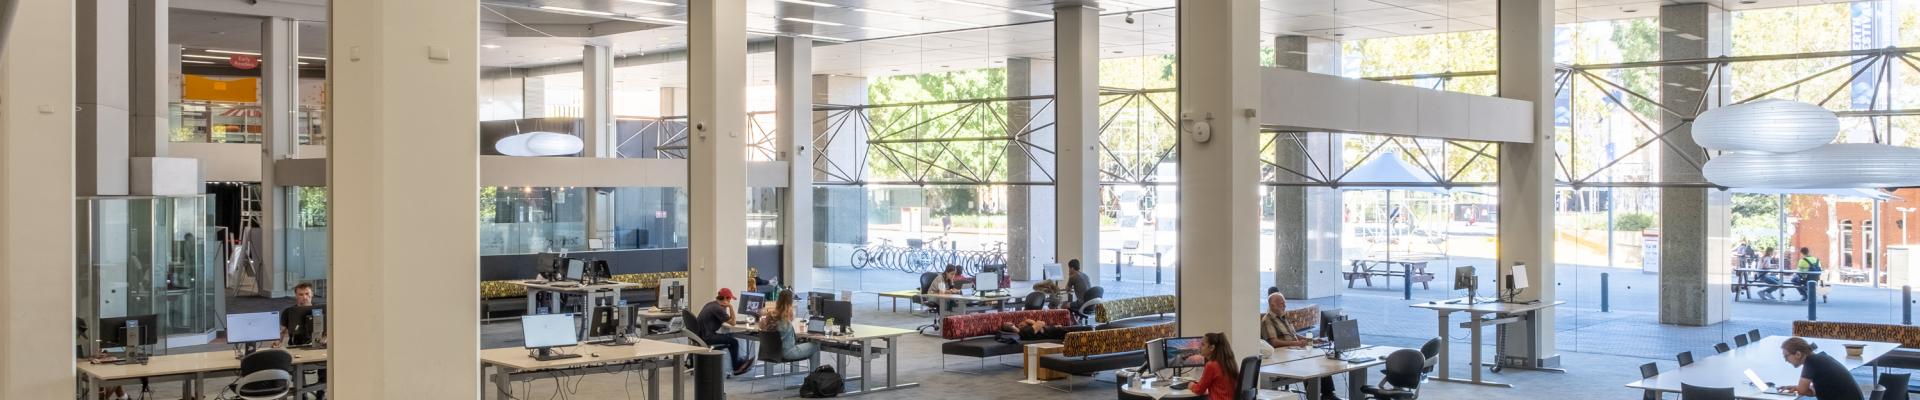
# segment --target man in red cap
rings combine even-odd
[[[706,304],[698,316],[699,326],[704,327],[704,331],[696,332],[706,344],[724,348],[728,351],[734,363],[734,375],[740,375],[749,371],[754,360],[750,357],[742,357],[740,349],[740,345],[737,339],[730,335],[720,332],[721,326],[732,326],[736,318],[732,304],[735,297],[730,288],[720,288],[715,300]]]

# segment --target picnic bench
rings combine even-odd
[[[1801,271],[1790,269],[1733,268],[1734,281],[1731,287],[1735,295],[1733,300],[1738,301],[1743,296],[1750,300],[1755,298],[1753,289],[1768,290],[1792,290],[1801,287],[1793,283],[1797,275],[1814,275],[1811,279],[1819,282],[1817,290],[1822,302],[1826,302],[1831,286],[1821,278],[1822,272]],[[1761,278],[1769,275],[1774,275],[1780,283],[1776,284],[1765,281]]]
[[[1393,278],[1403,278],[1403,290],[1407,299],[1411,299],[1411,285],[1416,282],[1421,284],[1423,290],[1430,289],[1430,282],[1435,279],[1434,274],[1426,271],[1428,263],[1426,260],[1359,259],[1350,261],[1350,270],[1342,274],[1348,282],[1349,289],[1353,287],[1355,281],[1364,281],[1368,287],[1373,287],[1372,278],[1379,277],[1385,280],[1385,284],[1390,285]]]

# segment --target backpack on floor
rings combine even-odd
[[[836,397],[844,391],[844,382],[841,376],[830,366],[822,366],[806,376],[800,389],[800,398],[825,398]]]

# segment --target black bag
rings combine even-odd
[[[822,366],[806,376],[800,389],[800,398],[823,398],[836,397],[844,391],[844,382],[841,376],[830,366]]]

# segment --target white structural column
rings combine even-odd
[[[1100,179],[1098,173],[1099,115],[1099,9],[1080,4],[1062,4],[1055,7],[1056,84],[1056,181],[1055,186],[1056,258],[1063,266],[1070,260],[1081,259],[1082,270],[1096,282],[1100,281],[1099,197]]]
[[[1179,316],[1181,334],[1190,336],[1211,332],[1226,332],[1236,348],[1255,349],[1258,341],[1259,247],[1257,187],[1259,159],[1258,128],[1254,113],[1260,106],[1258,0],[1183,0],[1178,3],[1179,110],[1181,121],[1178,176]]]
[[[1502,277],[1507,276],[1516,264],[1526,265],[1528,288],[1515,297],[1520,300],[1555,300],[1554,225],[1553,200],[1556,166],[1554,158],[1552,115],[1553,95],[1553,3],[1530,0],[1501,0],[1499,4],[1499,97],[1531,101],[1534,107],[1534,143],[1502,143],[1499,155],[1499,188],[1498,259],[1496,269]],[[1509,344],[1507,355],[1513,357],[1531,357],[1541,366],[1556,366],[1559,358],[1555,354],[1554,307],[1540,311],[1533,335],[1508,336],[1504,343]],[[1541,339],[1533,348],[1542,349],[1542,354],[1527,355],[1513,350],[1528,348],[1523,343],[1527,336]]]
[[[77,5],[77,63],[78,75],[76,95],[77,121],[78,195],[129,195],[129,123],[130,115],[128,26],[129,0],[78,0],[71,3]],[[14,31],[19,34],[8,36],[14,43],[36,40],[40,32]]]
[[[129,82],[132,95],[130,102],[131,126],[130,137],[130,156],[135,157],[166,157],[170,136],[170,103],[174,99],[172,73],[179,64],[176,48],[170,44],[169,11],[171,0],[141,0],[132,2],[130,18],[130,41],[131,57]]]
[[[782,198],[782,264],[785,268],[781,281],[798,292],[811,290],[814,261],[814,189],[813,143],[814,139],[813,112],[812,40],[806,38],[783,36],[776,38],[775,62],[776,129],[779,159],[788,163],[788,190]],[[760,271],[770,277],[774,271]]]
[[[260,263],[255,278],[259,291],[273,297],[289,296],[291,287],[285,280],[288,251],[286,234],[287,212],[292,206],[282,184],[276,177],[277,161],[293,158],[298,147],[295,130],[298,108],[298,69],[297,60],[299,41],[298,22],[289,18],[269,17],[262,22],[262,53],[260,94],[263,130],[261,150],[261,253],[256,258]]]
[[[15,1],[15,13],[0,61],[0,399],[53,399],[74,397],[74,332],[54,327],[71,327],[75,318],[75,250],[75,124],[74,3],[69,1]]]
[[[1015,280],[1024,281],[1041,279],[1043,266],[1057,262],[1055,256],[1058,225],[1055,216],[1057,201],[1055,187],[1044,185],[1010,185],[1007,189],[1008,233],[1006,260],[1009,275]],[[1034,130],[1022,139],[1032,147],[1009,142],[1005,150],[1007,180],[1013,182],[1046,182],[1054,178],[1050,166],[1057,166],[1055,154],[1035,149],[1057,147],[1058,126],[1054,123],[1059,111],[1049,105],[1054,99],[1012,101],[1007,106],[1008,135],[1015,137],[1029,130]],[[1053,62],[1023,57],[1006,59],[1008,97],[1019,97],[1055,94],[1056,71]],[[1098,273],[1097,268],[1088,268],[1088,274]],[[1060,278],[1059,272],[1055,272],[1054,279]],[[1054,128],[1039,129],[1050,125]]]
[[[1732,248],[1728,233],[1731,197],[1726,191],[1703,188],[1669,187],[1660,189],[1660,323],[1703,327],[1729,320],[1730,306],[1729,272],[1723,266],[1730,265],[1728,249]],[[1701,59],[1726,55],[1725,12],[1717,6],[1704,3],[1663,5],[1660,9],[1661,54],[1663,60]],[[1692,139],[1690,118],[1660,113],[1661,131],[1671,130],[1660,153],[1659,174],[1663,183],[1706,182],[1698,165],[1705,163],[1705,151]],[[1666,66],[1660,68],[1660,102],[1670,110],[1698,110],[1702,100],[1712,105],[1718,97],[1727,95],[1726,88],[1713,82],[1711,69],[1698,66]]]
[[[1290,299],[1311,299],[1338,295],[1342,292],[1340,265],[1342,212],[1340,190],[1327,187],[1280,186],[1272,188],[1275,207],[1275,286]],[[1317,176],[1315,172],[1322,165],[1346,165],[1342,157],[1341,133],[1309,133],[1296,142],[1290,134],[1282,134],[1280,144],[1272,147],[1278,165],[1309,176]],[[1298,35],[1274,37],[1275,65],[1279,68],[1337,75],[1339,69],[1339,42]],[[1284,181],[1306,181],[1288,172],[1279,172]]]
[[[615,64],[608,46],[590,44],[583,46],[583,127],[582,138],[585,143],[584,157],[613,158],[616,152],[614,126],[610,101],[612,80],[611,74]]]
[[[478,215],[479,159],[477,130],[479,19],[471,0],[332,0],[331,57],[330,127],[334,133],[329,154],[332,258],[331,345],[329,396],[346,399],[479,399],[478,234],[474,216]]]
[[[689,146],[690,273],[693,299],[711,296],[721,287],[743,290],[746,277],[746,188],[745,137],[747,133],[744,97],[746,75],[745,0],[713,0],[690,2],[689,39],[690,43],[688,112],[690,116]]]

